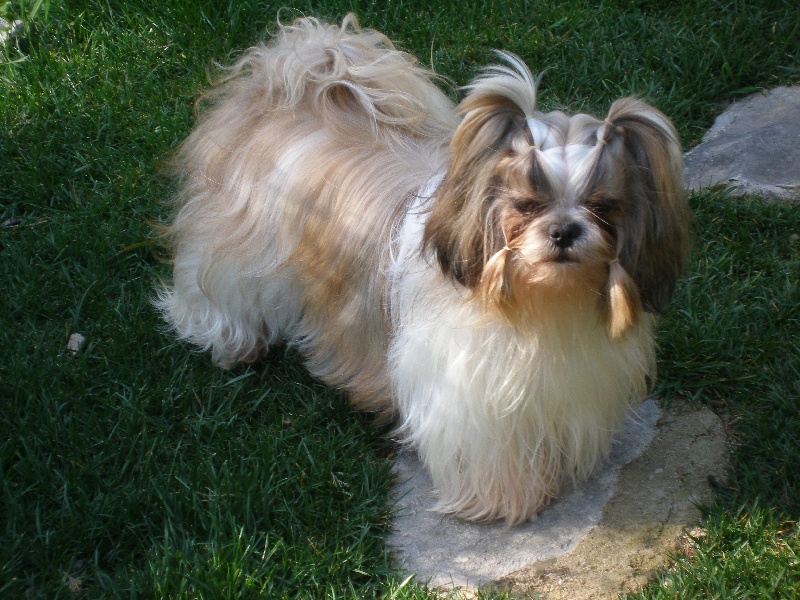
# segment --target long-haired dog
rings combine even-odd
[[[615,101],[605,119],[535,111],[536,83],[525,65],[511,54],[499,54],[504,64],[489,67],[468,86],[466,97],[456,108],[432,81],[436,78],[378,32],[361,29],[350,15],[339,28],[306,17],[280,29],[271,43],[249,49],[207,99],[210,107],[175,156],[180,183],[170,236],[174,257],[174,279],[160,291],[158,306],[181,337],[209,351],[221,367],[254,360],[280,338],[299,349],[314,376],[348,393],[355,407],[396,417],[401,438],[416,447],[440,494],[440,509],[469,520],[505,519],[510,526],[534,517],[566,480],[584,478],[607,453],[632,399],[642,399],[654,374],[653,315],[666,309],[688,254],[687,209],[683,198],[681,149],[675,129],[663,114],[635,98]]]

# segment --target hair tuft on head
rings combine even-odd
[[[539,80],[535,78],[525,63],[517,56],[511,53],[496,50],[495,54],[507,64],[496,64],[485,67],[477,77],[469,84],[463,88],[471,97],[488,96],[500,96],[513,102],[520,110],[526,118],[532,118],[535,114],[537,91]]]

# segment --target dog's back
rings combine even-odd
[[[223,366],[253,359],[279,337],[285,337],[305,354],[310,370],[328,384],[347,389],[361,409],[389,410],[385,364],[374,357],[386,355],[385,272],[390,237],[415,191],[445,165],[455,119],[453,105],[409,55],[396,50],[384,35],[359,28],[353,17],[347,17],[341,27],[325,25],[309,17],[282,28],[270,44],[251,48],[227,73],[220,85],[203,100],[208,107],[195,130],[179,149],[173,163],[180,180],[175,219],[169,233],[175,252],[174,284],[162,290],[158,303],[181,337],[212,351],[214,361]]]

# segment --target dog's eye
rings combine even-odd
[[[613,198],[603,197],[588,198],[584,204],[586,209],[596,216],[607,216],[616,211],[618,204]]]
[[[537,215],[544,210],[544,203],[534,198],[522,198],[520,199],[513,200],[514,209],[525,215]]]

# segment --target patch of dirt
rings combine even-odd
[[[698,526],[702,515],[697,505],[710,504],[714,493],[708,477],[724,477],[728,467],[728,449],[722,424],[715,414],[707,408],[686,402],[675,402],[662,416],[656,427],[656,436],[643,454],[622,468],[614,495],[604,508],[600,522],[571,553],[535,563],[495,582],[494,587],[508,588],[516,594],[555,600],[616,598],[618,594],[636,590],[653,578],[656,570],[669,564],[671,554],[692,552],[692,540],[705,534]]]

